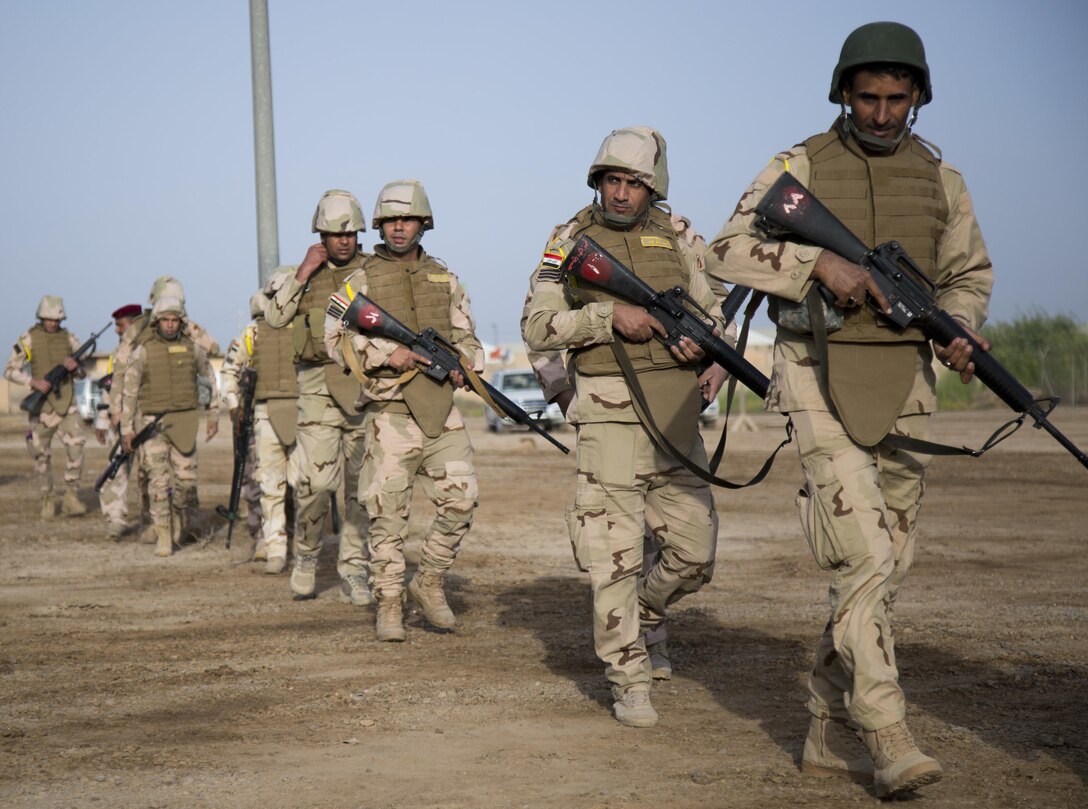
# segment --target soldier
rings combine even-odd
[[[46,395],[40,414],[29,416],[30,430],[27,437],[27,448],[34,461],[40,489],[40,518],[48,521],[55,517],[54,485],[51,461],[51,444],[54,434],[58,432],[66,453],[64,479],[66,488],[61,505],[61,513],[66,516],[77,516],[87,513],[78,495],[83,463],[83,450],[85,442],[74,396],[72,377],[81,378],[85,376],[84,367],[71,356],[82,345],[76,337],[60,325],[66,317],[63,301],[59,296],[45,295],[40,300],[36,313],[38,323],[22,334],[14,346],[5,366],[4,377],[15,384],[27,385]],[[55,388],[43,377],[58,364],[63,364],[71,375]]]
[[[295,539],[295,560],[289,585],[296,598],[310,598],[315,596],[316,568],[322,541],[321,529],[329,508],[330,496],[339,489],[343,462],[345,513],[340,536],[338,571],[341,577],[341,600],[361,607],[374,602],[369,586],[366,544],[367,516],[358,499],[359,474],[364,450],[363,415],[354,409],[361,385],[330,359],[324,344],[324,322],[328,299],[361,264],[367,256],[358,249],[358,233],[366,228],[359,202],[347,190],[327,190],[318,203],[312,222],[312,232],[320,234],[320,241],[310,247],[294,274],[287,274],[266,310],[267,324],[274,328],[291,328],[298,391],[297,454],[297,523]]]
[[[806,774],[839,776],[874,785],[881,798],[938,781],[943,771],[937,761],[919,752],[905,722],[905,699],[898,682],[892,626],[892,607],[913,560],[916,523],[928,454],[883,442],[888,435],[925,440],[936,401],[932,352],[966,381],[972,377],[971,346],[960,338],[948,346],[929,345],[918,329],[895,330],[864,305],[867,292],[875,306],[887,312],[887,302],[866,270],[824,249],[768,238],[755,228],[754,208],[770,185],[787,169],[869,246],[896,239],[939,287],[938,303],[970,331],[979,329],[987,314],[993,271],[962,176],[911,130],[920,107],[933,99],[923,43],[912,29],[894,22],[862,25],[847,37],[832,76],[829,98],[842,112],[831,128],[776,156],[750,186],[711,247],[708,271],[719,278],[767,291],[778,327],[767,409],[789,413],[795,427],[805,484],[797,499],[804,536],[820,568],[834,572],[829,592],[831,614],[818,645],[808,687],[811,719],[801,766]],[[814,281],[831,290],[842,315],[839,328],[818,341],[803,322],[808,298],[817,317],[824,307]],[[838,325],[827,310],[828,332]]]
[[[270,297],[286,277],[281,273],[272,277],[268,287],[251,297],[251,311],[254,321],[228,351],[228,357],[235,353],[238,372],[250,366],[256,373],[253,443],[256,457],[255,478],[258,487],[261,534],[254,552],[254,561],[265,561],[264,573],[277,574],[285,570],[289,537],[288,510],[295,478],[294,463],[295,436],[298,414],[292,324],[280,329],[270,328],[264,316]],[[227,394],[229,374],[224,373],[224,398]]]
[[[428,361],[403,345],[384,339],[345,334],[339,320],[330,317],[326,325],[326,347],[336,362],[357,368],[364,384],[361,402],[365,416],[366,445],[360,495],[371,518],[369,541],[374,590],[377,599],[376,634],[379,641],[404,641],[403,606],[406,567],[403,552],[414,482],[419,479],[437,514],[423,543],[419,565],[406,590],[432,625],[451,630],[457,622],[443,592],[443,581],[471,524],[478,494],[471,447],[461,415],[453,403],[453,388],[467,386],[462,374],[451,372],[452,385],[437,383],[417,370]],[[415,179],[387,183],[378,196],[373,219],[383,241],[338,292],[347,301],[361,292],[415,332],[432,327],[460,351],[468,368],[483,370],[483,349],[475,334],[468,296],[455,275],[440,260],[428,255],[419,244],[424,232],[434,227],[433,215],[423,185]]]
[[[129,475],[129,464],[124,464],[118,469],[114,478],[106,482],[99,494],[100,508],[107,521],[107,536],[115,540],[120,540],[128,527],[128,507],[127,498]],[[114,379],[119,390],[123,381],[123,374],[115,373],[117,351],[110,355],[107,367],[107,376],[110,382],[105,386],[108,401],[97,406],[94,425],[96,439],[99,444],[112,446],[119,441],[120,435],[109,415],[109,399],[112,395]],[[116,333],[121,339],[136,318],[143,313],[140,304],[129,304],[119,308],[112,313]]]
[[[171,556],[173,546],[187,537],[190,524],[190,510],[195,501],[197,468],[196,441],[199,423],[198,376],[205,376],[211,385],[211,400],[207,410],[206,441],[210,441],[218,431],[218,403],[215,379],[205,352],[184,334],[183,321],[186,315],[184,305],[179,298],[160,295],[152,309],[149,336],[134,348],[126,368],[122,389],[121,420],[122,446],[130,453],[135,434],[159,415],[163,416],[156,434],[139,448],[139,458],[148,480],[151,517],[156,539],[156,556]]]
[[[529,349],[541,352],[567,350],[576,392],[569,419],[578,427],[578,471],[576,501],[566,515],[576,562],[590,577],[593,599],[595,650],[612,685],[614,715],[623,725],[653,727],[659,718],[650,701],[651,668],[644,636],[666,620],[666,605],[698,589],[711,578],[715,556],[714,507],[709,487],[656,445],[632,402],[631,385],[641,388],[649,403],[649,415],[670,442],[703,467],[708,463],[698,430],[701,382],[697,371],[704,352],[686,338],[672,351],[652,337],[665,329],[641,307],[630,305],[600,291],[569,286],[558,267],[578,237],[589,234],[653,287],[660,289],[681,285],[707,310],[716,300],[690,251],[684,251],[663,202],[668,192],[666,144],[660,133],[646,126],[615,130],[605,139],[588,173],[587,184],[595,190],[594,203],[574,216],[564,235],[549,241],[542,259],[522,335]],[[658,563],[642,577],[643,535],[647,523],[663,546]],[[628,356],[636,374],[630,380],[620,371],[620,353]]]

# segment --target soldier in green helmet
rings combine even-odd
[[[697,428],[700,402],[717,394],[724,376],[716,365],[701,373],[702,351],[688,340],[677,350],[666,349],[653,335],[664,333],[660,323],[642,309],[593,290],[572,287],[560,273],[561,263],[582,234],[591,236],[657,290],[680,285],[706,309],[714,309],[714,297],[706,281],[698,241],[685,221],[673,217],[665,203],[669,181],[664,137],[651,127],[630,127],[613,131],[605,138],[586,176],[595,201],[553,232],[533,277],[531,296],[522,323],[523,337],[549,398],[566,404],[568,417],[578,427],[577,492],[566,518],[577,566],[589,574],[593,597],[594,646],[612,689],[614,716],[624,725],[639,727],[655,726],[659,717],[649,698],[652,677],[667,677],[667,659],[656,665],[652,657],[666,619],[666,606],[708,582],[713,572],[717,522],[709,487],[656,445],[650,429],[632,403],[633,393],[613,350],[627,355],[648,401],[650,414],[671,442],[705,467],[707,457]],[[643,568],[644,531],[647,527],[662,547],[655,561]],[[563,372],[558,357],[565,350],[568,368]]]
[[[428,360],[395,341],[346,332],[338,318],[328,317],[325,336],[327,352],[364,382],[360,405],[365,416],[366,453],[358,493],[372,518],[369,540],[374,590],[377,599],[376,636],[380,641],[394,642],[406,640],[402,606],[406,591],[432,625],[453,630],[457,620],[445,597],[444,580],[472,523],[478,492],[472,448],[460,413],[453,402],[453,390],[466,384],[461,372],[452,372],[449,382],[438,383],[418,371]],[[372,221],[383,239],[337,292],[340,299],[348,301],[361,293],[417,333],[432,327],[462,354],[464,368],[483,371],[483,348],[476,335],[468,295],[455,274],[439,259],[428,254],[420,245],[423,234],[435,225],[426,191],[419,180],[400,180],[385,184],[378,197]],[[406,586],[404,552],[412,494],[417,480],[434,507],[436,516],[424,539],[416,571]]]
[[[28,385],[34,390],[48,395],[39,414],[31,415],[27,447],[34,461],[40,489],[40,515],[42,519],[53,519],[56,515],[51,457],[51,445],[54,434],[58,434],[66,455],[64,478],[66,486],[60,509],[65,516],[78,516],[87,512],[77,494],[82,471],[85,440],[75,399],[72,377],[83,378],[86,370],[71,356],[81,345],[80,341],[61,325],[66,316],[63,300],[58,296],[46,295],[41,298],[36,313],[37,323],[21,335],[14,345],[4,368],[4,377],[15,384]],[[43,377],[59,363],[70,371],[70,376],[55,388]]]
[[[771,239],[756,228],[754,208],[781,173],[788,170],[869,246],[897,240],[939,287],[938,304],[972,332],[986,319],[992,283],[991,264],[963,177],[912,130],[920,108],[932,100],[933,91],[922,41],[914,30],[893,21],[863,25],[847,37],[832,76],[829,98],[842,112],[829,130],[777,155],[750,186],[708,251],[708,274],[767,292],[778,329],[767,409],[790,414],[795,426],[805,483],[797,498],[803,534],[819,566],[833,574],[829,595],[831,611],[808,683],[810,722],[801,767],[809,775],[845,777],[873,785],[879,797],[905,793],[940,779],[940,763],[919,751],[905,723],[906,706],[896,667],[892,615],[897,594],[911,567],[925,468],[931,457],[921,449],[888,446],[883,440],[891,433],[925,441],[936,402],[933,355],[968,382],[973,374],[970,345],[961,338],[946,346],[930,345],[918,330],[891,330],[865,298],[887,312],[887,302],[865,269],[816,246]],[[826,310],[827,338],[816,338],[809,323]],[[823,305],[816,281],[834,294],[837,307]]]

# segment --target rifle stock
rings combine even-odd
[[[165,414],[159,414],[133,437],[132,452],[127,452],[121,449],[121,442],[120,438],[111,450],[109,463],[106,468],[96,479],[94,490],[98,493],[109,480],[114,479],[121,466],[129,460],[140,446],[152,437],[157,430],[160,421]]]
[[[34,390],[20,402],[20,408],[29,414],[35,416],[39,414],[48,394]],[[52,385],[50,393],[54,392],[70,375],[70,371],[62,364],[58,364],[48,371],[43,378]],[[78,362],[95,347],[97,339],[112,326],[112,322],[102,329],[94,333],[70,355]]]
[[[868,295],[866,302],[898,328],[917,326],[927,338],[945,346],[958,338],[966,339],[973,348],[971,360],[975,367],[974,374],[1012,410],[1032,419],[1036,428],[1044,430],[1088,469],[1088,456],[1050,422],[1048,416],[1059,401],[1055,398],[1038,400],[954,318],[938,306],[935,299],[937,288],[896,242],[889,242],[870,250],[803,185],[786,171],[769,188],[755,210],[759,217],[758,226],[772,238],[791,236],[829,250],[868,270],[892,307],[891,314],[884,313]]]

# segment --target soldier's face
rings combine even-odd
[[[321,238],[327,252],[330,261],[339,266],[347,264],[354,256],[357,250],[358,236],[357,231],[348,233],[322,233]]]
[[[180,330],[181,322],[179,315],[167,313],[158,317],[157,324],[157,328],[160,335],[167,339],[171,339],[177,336]]]
[[[58,332],[61,320],[56,319],[42,318],[41,322],[43,329],[48,333],[53,333]]]
[[[643,213],[650,204],[651,192],[647,186],[633,176],[624,172],[614,171],[606,171],[599,176],[598,188],[601,198],[601,204],[606,212],[625,217],[635,217]]]
[[[843,101],[851,110],[851,117],[858,130],[880,138],[893,139],[904,129],[912,107],[917,103],[920,91],[910,78],[899,79],[889,75],[860,70],[854,76],[851,88],[842,88]]]
[[[418,236],[423,226],[422,219],[415,217],[399,217],[392,219],[388,219],[382,222],[381,231],[383,238],[395,248],[404,249]]]
[[[116,318],[114,322],[115,323],[114,327],[115,333],[119,336],[123,334],[132,323],[132,317]]]

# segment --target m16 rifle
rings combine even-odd
[[[422,373],[438,382],[444,382],[454,370],[460,373],[472,389],[495,411],[536,432],[564,453],[569,453],[569,449],[550,435],[514,402],[462,364],[459,350],[430,327],[417,334],[364,295],[356,293],[350,302],[336,294],[331,297],[327,313],[353,330],[370,337],[382,337],[401,344],[428,360],[429,364],[420,369]]]
[[[241,372],[239,383],[239,391],[241,395],[240,409],[233,433],[233,469],[228,507],[216,506],[216,512],[229,522],[225,548],[230,549],[233,527],[239,516],[239,508],[250,441],[253,433],[254,399],[257,375],[253,369],[247,368]]]
[[[159,414],[133,437],[131,452],[123,451],[120,438],[114,445],[110,453],[108,466],[96,479],[94,490],[99,493],[108,481],[114,479],[119,469],[135,455],[137,449],[157,432],[159,424],[164,414]]]
[[[33,416],[38,416],[49,394],[34,390],[20,402],[20,408]],[[51,392],[56,391],[59,386],[70,376],[71,372],[62,363],[55,366],[45,374],[44,380],[51,384]],[[99,337],[113,325],[111,323],[94,334],[70,355],[77,363],[93,350]]]
[[[981,348],[977,340],[957,321],[936,304],[937,288],[896,241],[890,241],[870,250],[803,185],[789,173],[785,171],[767,191],[755,210],[760,218],[757,225],[772,238],[792,237],[832,251],[847,260],[866,268],[892,308],[890,314],[884,312],[869,295],[866,302],[897,328],[918,327],[928,339],[945,346],[957,338],[964,338],[974,348],[971,358],[975,375],[1007,405],[1021,415],[1015,423],[1018,428],[1028,416],[1035,422],[1034,426],[1045,430],[1088,469],[1088,457],[1049,421],[1048,414],[1059,404],[1056,397],[1037,400],[998,360]],[[834,297],[821,286],[821,290],[833,302]],[[987,447],[997,443],[992,438]]]

